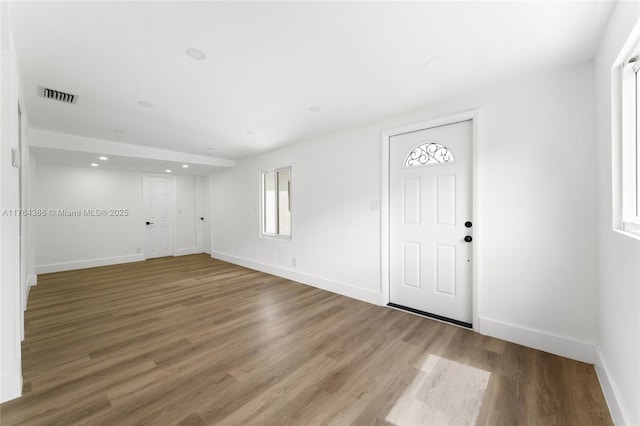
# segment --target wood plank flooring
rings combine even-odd
[[[362,302],[199,255],[194,255],[39,276],[39,284],[31,290],[26,319],[26,338],[22,345],[24,396],[0,405],[1,425],[205,425],[209,424],[292,425],[422,425],[612,425],[593,366],[484,336],[471,331],[399,311]]]

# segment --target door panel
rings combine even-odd
[[[390,302],[395,304],[467,323],[472,320],[471,244],[464,241],[464,237],[471,234],[471,230],[464,227],[465,221],[472,221],[472,172],[472,121],[457,123],[391,137],[390,149]]]
[[[450,225],[455,226],[456,200],[456,175],[442,175],[440,176],[436,176],[436,225]]]
[[[404,286],[413,287],[419,289],[420,287],[420,268],[421,264],[420,259],[420,243],[412,242],[402,242],[403,250],[403,278],[402,282]]]
[[[420,179],[414,178],[407,179],[403,179],[403,202],[404,224],[419,224],[420,218]]]
[[[455,290],[456,284],[455,280],[456,264],[456,247],[449,245],[436,245],[436,258],[435,262],[436,274],[436,283],[435,288],[437,292],[446,295],[455,296]]]

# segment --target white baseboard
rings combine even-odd
[[[587,363],[593,364],[595,359],[595,343],[582,341],[570,337],[557,335],[516,325],[481,317],[479,321],[479,333],[547,352]]]
[[[27,307],[28,299],[30,292],[31,287],[35,285],[37,285],[37,275],[33,274],[27,277],[26,283],[26,287],[23,292],[24,292],[24,294],[22,300],[22,307],[23,311],[26,311]]]
[[[619,394],[619,390],[609,372],[608,364],[597,346],[596,348],[595,369],[613,421],[617,425],[631,425],[630,417],[624,413],[629,413],[619,403],[619,399],[615,396]]]
[[[317,276],[260,262],[223,253],[212,251],[211,257],[217,259],[281,277],[325,290],[376,305],[382,305],[382,295],[378,292],[360,288],[344,283],[327,279]]]
[[[174,249],[174,256],[180,256],[194,254],[198,253],[197,249],[194,247],[190,248]]]
[[[85,260],[41,265],[36,266],[36,273],[39,274],[65,271],[112,265],[126,263],[141,261],[145,260],[144,254],[135,254],[133,255],[120,256],[105,258],[89,259]]]
[[[16,398],[21,396],[22,388],[22,375],[18,372],[13,372],[15,373],[2,374],[0,384],[0,403],[2,403]]]
[[[27,279],[27,283],[28,287],[35,286],[37,285],[37,275],[35,274],[30,274]]]

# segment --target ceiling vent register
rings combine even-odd
[[[78,96],[68,93],[48,88],[43,87],[39,87],[40,96],[49,99],[57,100],[66,103],[72,104],[76,104]]]

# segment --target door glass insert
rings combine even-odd
[[[406,158],[404,163],[404,167],[412,167],[417,166],[450,163],[454,163],[454,157],[451,151],[443,144],[436,142],[426,142],[418,146],[411,151]]]

